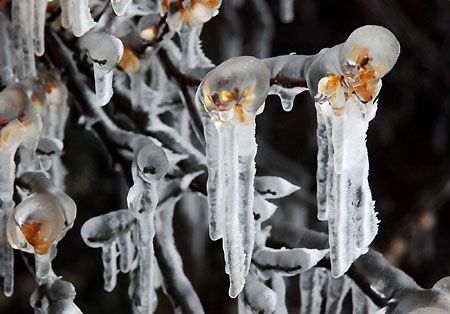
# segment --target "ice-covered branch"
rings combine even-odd
[[[174,240],[173,228],[172,223],[174,211],[174,207],[178,198],[172,197],[163,203],[157,215],[156,234],[154,243],[156,260],[160,269],[163,280],[162,284],[165,292],[170,297],[173,306],[176,313],[191,314],[200,314],[204,313],[202,305],[189,280],[183,272],[183,265],[181,257],[177,250]]]

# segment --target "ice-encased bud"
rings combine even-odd
[[[159,22],[161,18],[158,14],[152,14],[144,16],[139,20],[139,21],[137,26],[140,38],[145,41],[150,41],[154,40],[157,34],[158,29],[157,27]]]
[[[106,73],[110,72],[119,61],[122,57],[123,53],[123,45],[121,40],[109,34],[102,32],[91,32],[82,37],[81,42],[82,47],[86,50],[87,54],[97,68],[103,72]]]
[[[364,62],[370,63],[376,71],[378,76],[381,78],[393,68],[398,58],[400,51],[400,44],[394,35],[387,29],[383,27],[374,25],[367,25],[357,29],[351,33],[341,50],[340,59],[342,66],[344,66],[348,63],[352,65]]]
[[[155,180],[159,180],[168,172],[169,166],[169,162],[164,150],[160,147],[152,143],[148,143],[141,148],[139,150],[136,154],[135,160],[138,170],[139,175],[141,176],[143,180],[151,182]]]
[[[270,81],[270,72],[262,61],[256,58],[248,56],[243,56],[230,59],[224,62],[207,74],[200,87],[201,91],[198,95],[199,99],[215,122],[222,122],[231,121],[240,123],[244,123],[248,120],[249,116],[254,116],[263,104],[268,94]]]
[[[41,121],[34,105],[23,90],[16,88],[9,88],[0,93],[0,152],[11,151],[15,150],[22,142],[30,138],[38,136],[41,128]]]
[[[13,248],[28,252],[42,255],[47,253],[50,247],[61,239],[72,225],[74,221],[68,221],[68,218],[73,217],[73,213],[66,213],[75,209],[71,206],[65,208],[63,204],[58,198],[53,195],[45,193],[36,193],[23,201],[15,207],[9,218],[7,227],[8,235],[8,241]]]
[[[129,226],[134,219],[134,217],[130,214],[129,210],[124,209],[108,213],[100,216],[94,217],[85,222],[82,227],[80,232],[83,240],[87,245],[93,248],[101,247],[107,243],[115,240],[119,236],[119,232],[129,228]]]

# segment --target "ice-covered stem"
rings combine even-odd
[[[401,270],[393,266],[379,253],[372,249],[369,249],[368,253],[359,257],[353,264],[347,274],[360,288],[366,295],[370,297],[375,304],[381,307],[386,306],[390,300],[399,298],[404,294],[410,291],[423,291],[414,280]],[[309,248],[324,248],[328,247],[328,238],[327,234],[303,228],[300,229],[293,225],[288,223],[272,225],[271,235],[268,241],[268,245],[276,247],[283,247],[294,248],[298,247]],[[323,259],[318,265],[322,267],[331,268],[331,264]]]
[[[88,56],[93,63],[95,83],[95,88],[98,104],[101,106],[106,105],[112,97],[113,91],[112,87],[113,71],[114,66],[118,64],[123,54],[123,46],[121,41],[117,38],[111,35],[101,32],[92,32],[82,37],[81,44],[84,50],[85,49]]]
[[[210,211],[210,233],[214,240],[223,237],[223,246],[226,264],[226,271],[230,277],[230,289],[229,293],[231,297],[237,296],[242,289],[249,269],[255,238],[255,224],[253,213],[255,164],[254,160],[256,153],[255,130],[255,118],[257,113],[263,105],[269,89],[270,74],[263,62],[253,57],[237,57],[226,61],[207,74],[197,90],[196,100],[198,109],[203,112],[207,153],[209,178],[208,187],[208,199]]]
[[[134,184],[129,191],[127,198],[128,207],[137,220],[138,235],[139,271],[139,286],[140,304],[139,308],[142,313],[153,313],[153,300],[155,295],[153,285],[155,273],[154,252],[153,239],[155,235],[155,212],[158,201],[158,193],[157,189],[159,180],[167,173],[169,166],[168,159],[162,148],[154,144],[148,140],[142,140],[138,142],[135,151],[135,155],[132,166],[132,172]]]
[[[156,259],[162,275],[164,291],[169,297],[176,313],[191,314],[200,314],[205,313],[199,298],[193,288],[191,283],[183,271],[183,262],[175,244],[172,221],[173,221],[174,207],[177,199],[172,197],[163,203],[157,215],[156,232],[154,244]]]

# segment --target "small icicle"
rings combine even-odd
[[[72,12],[69,8],[69,18],[67,22],[71,22],[69,21],[72,20],[72,28],[73,32],[76,37],[81,37],[97,24],[93,19],[90,12],[89,4],[89,0],[69,0],[69,7],[71,1],[72,8]],[[74,18],[70,19],[70,16],[71,12]]]
[[[304,87],[300,87],[286,88],[279,85],[270,85],[269,95],[276,95],[280,98],[283,109],[288,112],[292,110],[294,102],[296,95],[308,90],[308,88]]]
[[[105,73],[102,70],[99,66],[95,64],[94,67],[95,90],[97,96],[97,100],[100,106],[103,106],[107,104],[111,98],[113,94],[113,89],[112,85],[113,77],[113,72]]]
[[[328,272],[327,273],[329,277],[328,280],[328,288],[326,301],[325,312],[327,314],[340,314],[342,311],[343,303],[346,296],[350,289],[350,285],[351,283],[349,279],[345,276],[338,278],[332,278]]]
[[[294,0],[279,0],[280,20],[284,23],[291,23],[294,19]]]
[[[34,7],[34,52],[36,56],[43,56],[45,49],[44,35],[45,21],[45,16],[48,0],[35,0]]]
[[[8,86],[15,82],[14,71],[14,51],[12,45],[12,38],[11,23],[8,17],[2,12],[0,12],[0,41],[2,44],[2,49],[0,49],[0,81],[3,85]]]
[[[278,274],[273,274],[271,278],[271,286],[277,296],[276,308],[274,312],[274,313],[279,314],[288,314],[288,311],[286,305],[286,285],[284,279],[284,277]]]
[[[104,271],[103,270],[104,284],[104,289],[110,293],[115,287],[117,279],[117,254],[118,256],[117,250],[116,243],[117,242],[113,241],[108,244],[105,244],[102,248],[102,259]]]
[[[329,174],[328,173],[328,159],[329,155],[328,148],[328,142],[327,129],[325,119],[322,112],[321,105],[318,103],[316,103],[317,122],[318,126],[317,130],[318,152],[317,159],[318,163],[317,170],[317,193],[318,219],[323,221],[328,219],[327,204],[327,182]]]
[[[134,257],[135,251],[135,247],[132,241],[131,236],[131,232],[129,231],[118,236],[117,243],[119,249],[120,259],[120,272],[125,273],[129,272]]]
[[[116,15],[121,16],[125,13],[128,7],[131,2],[131,0],[111,0],[111,3],[114,11]]]
[[[60,0],[61,12],[61,24],[64,28],[68,29],[72,26],[73,22],[73,6],[72,1],[74,0]]]

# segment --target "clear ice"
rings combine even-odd
[[[237,57],[226,61],[207,74],[197,91],[196,101],[200,111],[204,110],[203,116],[209,177],[207,185],[210,211],[210,234],[212,239],[223,237],[223,246],[226,264],[226,271],[230,277],[230,286],[229,295],[234,298],[239,294],[245,284],[245,277],[248,273],[255,239],[255,222],[253,216],[254,188],[255,165],[254,160],[256,153],[255,130],[255,118],[258,110],[262,106],[269,90],[270,74],[263,62],[253,57]]]
[[[97,103],[101,106],[107,105],[113,94],[113,88],[112,84],[113,80],[113,69],[116,64],[118,64],[122,57],[123,53],[123,44],[119,39],[111,35],[101,32],[92,32],[82,37],[81,45],[86,51],[93,64],[94,70],[95,88],[97,99]]]

